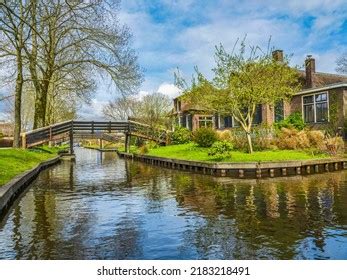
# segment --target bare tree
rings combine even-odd
[[[26,27],[25,22],[28,16],[28,10],[26,5],[26,1],[12,1],[0,2],[0,39],[2,43],[0,45],[0,57],[2,64],[13,62],[16,70],[15,87],[14,100],[15,98],[14,107],[14,138],[13,147],[19,147],[20,143],[21,121],[21,104],[24,79],[24,60],[23,56],[24,48],[27,39],[25,31]]]
[[[158,92],[156,92],[149,95],[144,96],[141,102],[140,111],[140,117],[143,121],[151,126],[156,126],[160,125],[167,126],[168,122],[167,123],[169,113],[172,107],[172,100],[168,96]]]
[[[127,119],[135,117],[139,112],[140,103],[139,102],[135,97],[131,96],[122,96],[115,98],[112,102],[110,101],[103,109],[103,114],[107,117],[113,120],[119,121],[120,120],[127,120]]]
[[[171,109],[172,105],[171,99],[167,96],[161,93],[156,92],[145,96],[141,99],[137,99],[132,96],[122,96],[117,98],[113,101],[106,105],[103,110],[104,115],[112,119],[117,120],[121,120],[132,119],[140,122],[145,123],[151,126],[168,126],[169,113]]]
[[[336,62],[337,64],[337,69],[336,67],[337,72],[344,73],[342,74],[347,74],[347,52],[344,53],[338,58]]]
[[[141,77],[136,56],[129,46],[130,33],[127,28],[120,26],[117,20],[118,1],[113,1],[111,5],[106,1],[45,1],[31,0],[31,27],[37,32],[32,32],[31,44],[24,48],[29,59],[30,72],[36,91],[34,128],[46,125],[46,113],[48,96],[53,77],[58,73],[74,73],[82,68],[90,80],[94,80],[97,72],[107,74],[121,92],[126,93],[133,92],[141,82]]]

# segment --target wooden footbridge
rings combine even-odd
[[[112,136],[111,133],[123,133],[125,136],[125,150],[129,152],[130,142],[130,137],[133,136],[154,141],[160,144],[166,144],[168,135],[167,131],[162,129],[154,128],[148,125],[132,121],[110,121],[106,122],[100,121],[85,121],[71,120],[66,122],[58,123],[53,125],[22,133],[21,143],[23,148],[27,148],[32,147],[53,141],[69,138],[70,144],[70,153],[73,154],[73,148],[74,136],[79,138],[84,137],[96,138],[112,142],[119,140],[119,137]]]

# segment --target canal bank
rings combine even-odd
[[[228,177],[217,177],[154,166],[138,161],[124,160],[112,152],[102,153],[92,150],[76,148],[76,161],[64,161],[42,171],[14,203],[0,223],[0,259],[276,259],[347,259],[345,248],[347,241],[347,170],[308,176],[295,176],[263,179],[241,180]]]
[[[3,185],[0,185],[0,217],[4,215],[4,214],[11,205],[12,203],[27,186],[44,170],[54,165],[58,164],[62,160],[74,160],[75,156],[63,152],[63,150],[60,150],[55,157],[44,160],[43,161],[43,157],[40,162],[34,167],[32,169],[26,170],[20,173],[11,179]],[[17,155],[14,155],[14,157],[21,158]],[[14,164],[20,164],[20,160],[16,163]],[[20,151],[24,153],[27,151]],[[7,168],[11,168],[10,166]],[[50,155],[53,156],[53,154]]]
[[[188,171],[216,176],[237,178],[241,179],[246,178],[261,178],[300,175],[308,175],[320,173],[329,172],[347,169],[347,158],[330,158],[311,160],[280,161],[266,162],[250,162],[238,163],[227,162],[215,163],[199,161],[184,160],[145,155],[134,154],[117,151],[118,155],[123,158],[137,160],[149,164],[159,166],[166,168]]]

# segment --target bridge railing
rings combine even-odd
[[[163,143],[166,143],[168,133],[166,130],[150,126],[146,124],[139,123],[134,121],[129,121],[129,128],[130,134],[136,135],[145,138]]]
[[[44,141],[48,141],[54,139],[54,137],[64,134],[68,133],[71,129],[72,125],[72,121],[65,121],[67,122],[62,122],[54,125],[30,131],[22,134],[22,145],[25,146],[29,146],[36,143]]]
[[[23,147],[28,147],[50,141],[54,140],[58,136],[66,135],[76,133],[84,133],[97,134],[121,132],[128,135],[132,135],[148,139],[162,143],[166,143],[168,133],[166,130],[152,127],[148,125],[132,121],[119,121],[115,122],[109,121],[105,122],[101,121],[75,121],[71,120],[28,132],[22,135],[22,143]]]

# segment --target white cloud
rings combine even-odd
[[[347,9],[346,0],[294,0],[288,1],[266,0],[249,0],[245,1],[231,0],[202,1],[192,0],[168,0],[158,1],[136,0],[129,0],[121,2],[123,8],[120,14],[120,22],[129,26],[133,34],[134,46],[139,56],[140,65],[145,68],[145,81],[140,89],[139,98],[157,91],[174,98],[179,94],[179,90],[172,84],[174,68],[179,67],[185,78],[190,79],[196,65],[208,78],[212,77],[211,69],[214,64],[213,54],[215,45],[222,43],[227,50],[231,50],[237,38],[243,38],[246,33],[250,45],[260,45],[265,50],[268,38],[272,35],[272,44],[277,48],[283,49],[286,54],[293,54],[292,65],[303,65],[306,55],[311,53],[316,59],[317,71],[326,72],[335,72],[336,62],[336,57],[346,48],[343,39],[337,40],[335,35],[342,29]],[[107,93],[114,90],[101,90],[95,98],[102,101],[98,105],[94,104],[92,109],[84,110],[86,113],[93,114],[101,111],[99,107],[113,97]]]
[[[91,120],[101,120],[105,117],[103,117],[103,111],[102,113],[104,106],[109,102],[99,100],[95,98],[93,98],[90,104],[83,104],[81,109],[79,110],[79,114],[78,118],[80,119]]]
[[[181,94],[181,90],[178,88],[173,84],[166,83],[162,83],[159,87],[157,91],[173,99],[174,98],[175,98]]]

